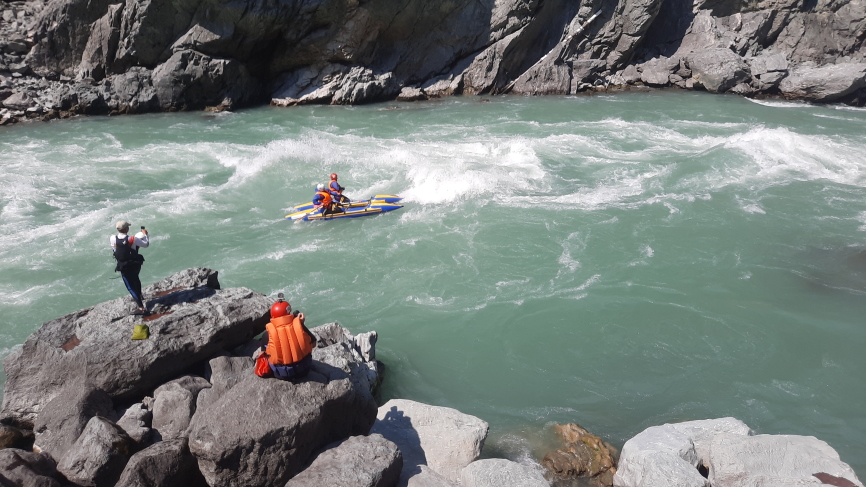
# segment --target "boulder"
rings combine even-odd
[[[187,429],[196,408],[197,397],[201,390],[212,387],[210,383],[203,378],[191,375],[186,375],[162,385],[154,391],[154,399],[152,428],[157,436],[157,441],[169,440],[187,436]]]
[[[48,402],[41,412],[34,426],[35,437],[34,450],[47,453],[58,462],[72,446],[81,434],[90,420],[97,415],[106,416],[111,416],[113,412],[113,404],[108,394],[87,384],[84,379],[73,382],[64,387],[57,396]]]
[[[655,86],[664,86],[669,84],[671,74],[679,68],[679,60],[665,57],[658,57],[650,60],[642,64],[640,78],[645,84]]]
[[[60,487],[63,479],[56,469],[54,461],[47,454],[31,452],[12,448],[0,449],[0,485],[35,487]]]
[[[786,97],[793,98],[827,102],[839,99],[860,89],[866,87],[866,63],[851,63],[827,65],[818,67],[803,65],[793,68],[789,73],[779,84],[779,89]]]
[[[373,401],[381,381],[378,363],[375,359],[375,344],[378,336],[375,331],[365,333],[354,336],[347,330],[334,321],[311,329],[312,333],[319,338],[317,347],[313,351],[313,359],[336,367],[348,374],[356,389]]]
[[[124,430],[136,443],[141,444],[148,443],[151,437],[151,427],[153,414],[144,403],[136,403],[124,410],[116,424]]]
[[[565,480],[574,479],[581,477],[593,477],[598,479],[597,483],[604,485],[611,485],[615,470],[617,452],[612,446],[604,442],[598,437],[590,433],[579,425],[571,423],[563,425],[555,425],[554,430],[565,444],[564,448],[549,453],[542,459],[542,464],[553,478]]]
[[[213,403],[227,391],[245,379],[251,379],[254,375],[254,360],[249,357],[239,357],[221,356],[210,360],[205,375],[212,385],[210,388],[202,389],[198,395],[196,405],[196,410],[202,409]]]
[[[716,93],[722,93],[742,82],[748,82],[751,78],[748,66],[742,57],[728,49],[722,48],[713,48],[689,54],[686,58],[695,83],[701,85],[708,91]]]
[[[648,428],[626,442],[623,447],[612,484],[617,487],[659,487],[672,485],[705,487],[709,485],[707,479],[699,472],[698,467],[706,463],[710,441],[719,434],[729,434],[739,436],[746,436],[753,433],[744,423],[734,418],[721,418],[709,420],[702,420],[656,426]]]
[[[117,483],[117,487],[207,487],[205,480],[198,468],[196,461],[189,451],[185,437],[156,443],[147,448],[136,453],[130,458]]]
[[[35,100],[26,92],[21,91],[13,93],[2,101],[2,106],[14,110],[24,110],[36,106]]]
[[[200,284],[215,278],[216,272],[204,269],[191,272],[185,271],[182,276],[199,278],[186,280],[170,277],[168,281],[145,288],[143,292],[152,315],[144,318],[128,315],[135,307],[127,295],[45,323],[27,339],[22,348],[10,354],[4,361],[7,378],[0,417],[25,424],[34,422],[45,405],[59,394],[62,385],[77,377],[87,377],[91,386],[104,391],[114,399],[135,401],[167,380],[179,376],[193,365],[211,357],[218,352],[238,346],[264,330],[271,302],[266,296],[244,288],[218,289]],[[149,326],[151,337],[147,340],[130,340],[133,325],[143,321]]]
[[[546,487],[550,485],[541,473],[536,470],[506,459],[485,459],[472,462],[461,471],[461,487],[492,487],[509,486],[532,487]]]
[[[392,399],[379,408],[376,421],[370,433],[380,434],[397,445],[403,455],[404,460],[401,475],[401,483],[406,482],[421,471],[420,467],[425,466],[452,482],[459,483],[462,470],[479,456],[488,432],[488,423],[450,408],[432,406],[404,399]]]
[[[735,487],[780,485],[815,486],[825,485],[817,474],[823,474],[845,480],[859,487],[864,487],[851,467],[840,460],[838,453],[825,442],[810,436],[780,435],[766,435],[746,436],[727,433],[719,433],[712,438],[709,449],[709,480],[714,487]],[[847,485],[839,481],[826,483],[832,485]]]
[[[117,481],[130,457],[134,442],[121,428],[105,418],[94,416],[88,423],[81,435],[58,463],[57,470],[73,483],[81,486],[92,487],[113,486]]]
[[[376,433],[369,436],[355,436],[328,446],[322,453],[318,454],[311,464],[300,473],[286,483],[284,487],[318,487],[322,486],[341,487],[393,487],[398,483],[402,466],[402,456],[396,445]]]
[[[297,383],[256,377],[252,372],[252,360],[244,357],[250,367],[247,373],[239,374],[237,383],[221,393],[213,392],[214,398],[208,398],[208,404],[196,411],[190,427],[189,445],[209,485],[238,485],[261,486],[282,485],[299,472],[315,451],[330,443],[356,435],[366,435],[375,420],[376,407],[367,378],[369,370],[363,362],[355,362],[359,356],[343,340],[329,345],[323,341],[313,352],[313,363],[311,372]],[[218,381],[213,377],[215,388]]]
[[[162,110],[177,110],[194,109],[220,105],[230,109],[252,103],[261,97],[260,84],[250,73],[246,66],[234,59],[213,57],[191,50],[176,51],[168,60],[154,68],[151,77],[159,105]]]

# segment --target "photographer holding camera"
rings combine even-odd
[[[148,233],[143,225],[141,231],[133,236],[128,235],[130,223],[126,221],[120,221],[115,225],[119,234],[110,237],[110,243],[116,263],[115,272],[120,272],[127,289],[139,308],[132,314],[137,315],[148,315],[149,313],[144,304],[139,276],[144,257],[139,254],[139,248],[145,248],[149,246]]]

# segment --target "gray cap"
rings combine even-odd
[[[120,232],[124,232],[128,231],[131,225],[131,223],[127,221],[123,220],[116,222],[116,229]]]

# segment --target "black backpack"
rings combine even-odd
[[[114,254],[117,263],[115,271],[121,271],[129,265],[141,264],[144,260],[142,255],[138,254],[137,250],[131,247],[135,240],[130,241],[130,237],[126,235],[123,239],[119,238],[116,239]]]

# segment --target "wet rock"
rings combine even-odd
[[[748,67],[743,58],[728,49],[718,48],[698,52],[688,55],[687,61],[692,73],[692,77],[696,84],[700,84],[708,91],[716,93],[725,92],[742,82],[748,82],[751,78]]]
[[[824,474],[846,480],[859,487],[863,486],[850,466],[840,460],[838,453],[826,443],[814,437],[808,436],[780,435],[765,435],[747,436],[724,433],[713,436],[709,451],[709,480],[713,486],[780,485],[825,485],[815,474]],[[831,485],[846,485],[840,482]]]
[[[397,97],[397,101],[416,101],[428,99],[426,95],[420,88],[412,87],[403,87]]]
[[[854,92],[866,86],[866,63],[851,63],[849,64],[836,64],[817,67],[813,66],[798,66],[792,69],[789,73],[779,84],[779,89],[786,97],[826,102],[836,100]]]
[[[286,487],[317,487],[321,486],[348,487],[391,487],[397,484],[402,466],[402,456],[396,445],[376,433],[369,436],[355,436],[329,446],[313,460],[311,464],[300,473],[285,484]]]
[[[90,420],[97,415],[109,417],[113,414],[113,406],[111,398],[103,391],[93,387],[82,378],[70,383],[63,387],[59,394],[47,403],[42,409],[34,426],[35,438],[34,450],[45,452],[58,461],[64,456],[81,434]]]
[[[48,454],[31,452],[12,448],[0,449],[0,484],[4,485],[34,487],[61,487],[63,478],[57,471],[54,462]]]
[[[126,487],[207,487],[206,483],[198,468],[196,461],[189,451],[185,437],[177,439],[159,442],[134,454],[129,460],[116,485]]]
[[[134,442],[121,428],[105,418],[94,416],[88,423],[81,435],[57,465],[57,470],[69,480],[75,484],[88,487],[114,486],[129,459]]]
[[[653,86],[664,86],[669,84],[671,73],[680,67],[679,59],[673,59],[665,57],[660,57],[649,60],[638,67],[641,69],[640,78],[645,84]]]
[[[539,472],[530,468],[509,460],[501,459],[485,459],[472,462],[461,471],[461,487],[489,487],[510,486],[533,487],[546,487],[550,485]]]
[[[420,466],[426,466],[437,474],[454,483],[459,483],[462,469],[477,459],[487,435],[489,424],[477,418],[450,408],[432,406],[412,401],[400,399],[392,399],[379,408],[376,422],[371,432],[380,434],[397,445],[403,455],[403,468],[401,474],[401,483],[411,481],[412,477],[421,473]]]
[[[583,477],[592,477],[597,479],[596,485],[611,485],[615,470],[617,451],[613,447],[577,424],[554,425],[554,430],[563,441],[564,448],[549,453],[542,459],[542,464],[547,470],[552,478],[565,480]]]
[[[142,317],[128,315],[135,308],[127,295],[46,323],[26,340],[22,348],[7,356],[4,362],[7,377],[0,416],[25,424],[34,422],[45,405],[59,394],[60,386],[77,377],[87,377],[92,387],[102,390],[115,399],[135,401],[165,381],[182,374],[190,367],[224,350],[236,347],[263,331],[271,301],[265,296],[245,288],[219,289],[200,285],[201,281],[169,278],[169,284],[157,284],[143,289],[151,315],[145,319],[151,335],[149,340],[130,340],[133,325],[142,322]],[[170,285],[175,287],[160,292],[154,291]]]
[[[158,387],[154,392],[154,398],[152,428],[160,441],[175,439],[188,436],[187,429],[196,408],[196,399],[201,390],[212,387],[210,383],[201,377],[186,375]]]

